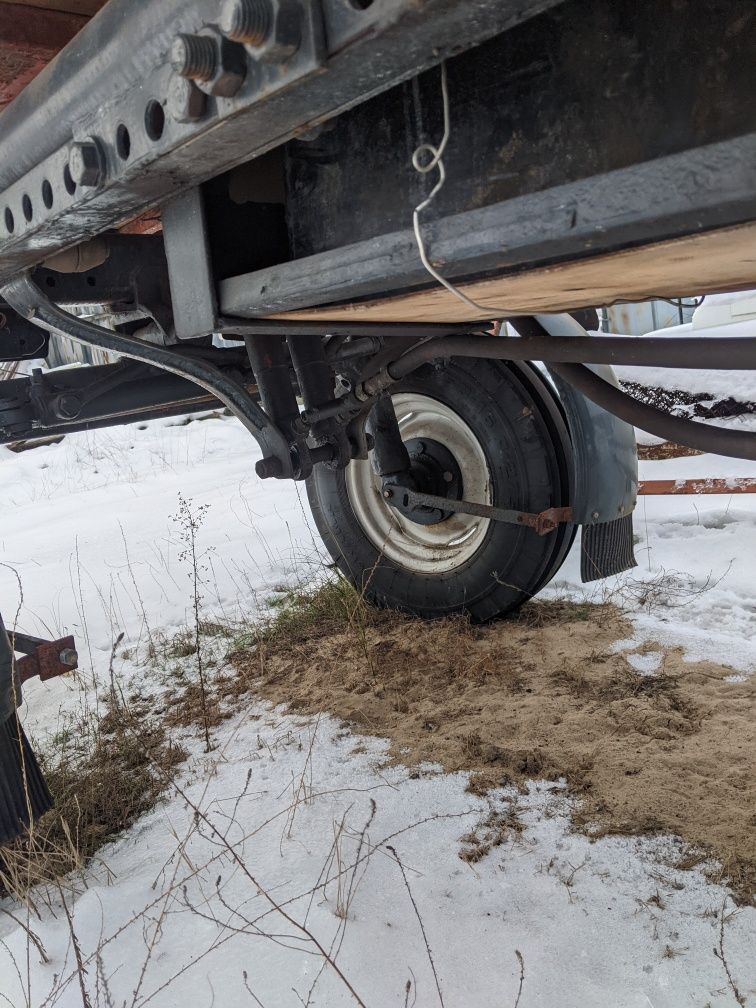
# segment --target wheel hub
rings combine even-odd
[[[461,500],[463,495],[462,473],[454,455],[436,439],[427,438],[412,438],[404,442],[410,458],[409,484],[405,474],[387,477],[383,481],[384,488],[403,483],[420,492],[443,497],[452,500]],[[448,519],[455,512],[428,507],[411,507],[403,505],[401,497],[389,498],[392,506],[413,523],[427,526],[437,524]]]
[[[410,516],[393,507],[383,495],[384,488],[369,459],[355,459],[345,470],[346,487],[351,507],[365,533],[379,551],[398,565],[417,574],[441,574],[455,570],[470,560],[484,542],[491,519],[434,509],[429,524],[418,520],[416,511]],[[478,437],[457,412],[435,398],[417,392],[402,392],[391,395],[402,439],[417,460],[421,478],[436,478],[439,471],[444,484],[443,472],[452,472],[454,478],[441,494],[449,499],[462,499],[462,489],[469,499],[488,504],[493,504],[488,464]],[[456,466],[449,467],[447,452],[452,456]],[[425,450],[415,445],[414,441],[423,441]]]

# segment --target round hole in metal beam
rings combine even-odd
[[[76,184],[73,179],[68,165],[65,165],[63,172],[63,179],[65,188],[69,195],[73,195],[76,190]]]
[[[122,123],[118,125],[116,132],[116,149],[120,158],[125,161],[129,158],[131,146],[130,134],[128,128]]]
[[[162,106],[157,100],[153,99],[146,104],[144,120],[145,130],[149,139],[155,142],[161,138],[164,130],[165,122],[165,114]]]
[[[33,215],[33,207],[32,202],[28,194],[24,194],[22,198],[22,209],[24,217],[27,222],[31,222]]]
[[[43,203],[47,209],[51,209],[54,197],[53,194],[53,190],[49,180],[45,179],[42,184],[41,190]]]
[[[4,219],[6,228],[8,232],[12,234],[15,228],[15,223],[13,214],[10,208],[6,206],[4,213]]]

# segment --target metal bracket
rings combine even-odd
[[[552,507],[538,514],[523,512],[461,500],[455,500],[440,496],[422,493],[401,486],[385,487],[382,494],[389,504],[407,509],[426,507],[481,517],[510,524],[525,526],[532,529],[539,535],[544,535],[556,529],[558,524],[572,522],[573,514],[571,507]]]
[[[67,636],[58,640],[50,641],[14,632],[10,637],[13,650],[25,656],[16,661],[15,665],[22,684],[31,678],[38,676],[42,682],[69,672],[78,667],[78,657],[73,636]]]

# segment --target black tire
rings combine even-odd
[[[306,485],[315,522],[328,550],[341,571],[374,604],[428,617],[465,612],[476,621],[485,621],[515,610],[531,597],[558,571],[574,538],[575,527],[567,524],[544,536],[520,526],[490,521],[475,552],[453,569],[439,573],[419,572],[392,559],[368,536],[351,503],[346,473],[318,465]],[[569,505],[572,458],[569,435],[554,391],[532,366],[471,359],[454,359],[439,365],[426,365],[392,388],[392,395],[406,393],[443,404],[472,431],[486,460],[492,504],[537,513],[549,507]],[[381,508],[380,495],[376,493],[376,507]]]

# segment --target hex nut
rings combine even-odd
[[[69,154],[68,167],[72,180],[78,185],[84,187],[96,187],[102,179],[104,172],[104,161],[99,143],[94,139],[90,138],[82,141],[76,141],[72,144]]]
[[[196,122],[205,116],[207,104],[207,96],[193,81],[174,74],[169,82],[166,105],[169,114],[176,121],[182,123]]]
[[[239,90],[244,82],[247,71],[247,54],[244,46],[219,35],[217,39],[218,53],[218,61],[214,75],[208,82],[202,82],[199,86],[209,94],[219,97],[233,97]]]
[[[59,658],[60,664],[70,668],[76,668],[78,661],[78,655],[75,649],[66,648],[61,651]]]
[[[247,54],[244,46],[227,38],[213,27],[207,27],[198,35],[178,35],[174,41],[171,53],[171,64],[178,75],[192,80],[206,94],[218,97],[232,98],[241,88],[247,74]]]

